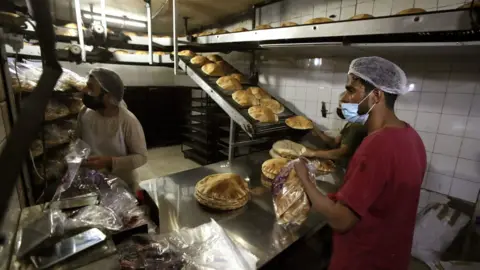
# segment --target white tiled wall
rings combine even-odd
[[[474,202],[480,188],[480,64],[470,59],[399,59],[389,58],[401,66],[406,71],[410,84],[414,85],[414,90],[398,98],[395,111],[398,116],[416,129],[424,142],[428,157],[428,170],[423,185],[426,189]],[[339,58],[325,58],[321,59],[291,60],[289,62],[269,61],[265,60],[260,66],[260,82],[271,92],[295,111],[306,115],[316,122],[321,128],[340,130],[344,124],[335,114],[339,96],[343,91],[349,62],[353,59]],[[361,0],[289,0],[261,8],[259,24],[269,24],[276,26],[285,21],[303,22],[314,17],[328,17],[333,14],[336,20],[346,19],[356,14],[367,13],[377,16],[394,14],[404,9],[418,7],[431,11],[449,9],[454,9],[468,1],[458,0],[404,0],[400,1],[384,0],[367,1]],[[321,115],[322,101],[331,113],[325,119]],[[428,195],[435,200],[438,195]]]

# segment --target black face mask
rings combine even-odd
[[[99,96],[94,97],[87,94],[84,94],[82,100],[85,106],[90,109],[94,110],[98,110],[106,108],[103,102],[104,92],[101,92]]]
[[[345,116],[343,114],[342,109],[337,107],[336,111],[338,116],[342,119],[345,119]]]

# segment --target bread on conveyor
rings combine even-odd
[[[278,122],[278,116],[270,109],[266,107],[260,106],[253,106],[248,109],[248,114],[254,119],[262,123],[274,123]]]
[[[279,26],[284,27],[295,26],[299,25],[298,24],[294,22],[284,22]]]
[[[178,55],[180,56],[184,56],[193,57],[197,55],[193,52],[194,51],[189,50],[183,50],[179,52]]]
[[[243,107],[249,107],[254,105],[258,105],[258,100],[250,93],[244,90],[237,90],[239,91],[235,91],[232,95],[233,100],[238,104]]]
[[[210,175],[197,182],[195,189],[195,199],[201,204],[219,210],[231,210],[239,208],[245,205],[249,199],[248,183],[239,175],[231,173],[224,173],[222,174],[216,174]]]
[[[224,29],[218,29],[214,31],[213,34],[225,34],[230,32]]]
[[[208,60],[212,62],[216,62],[223,61],[223,58],[220,56],[216,54],[210,54],[212,55],[208,55],[207,58]]]
[[[123,31],[125,32],[121,32],[126,36],[133,37],[137,36],[137,34],[133,32]]]
[[[224,77],[220,77],[216,82],[216,84],[220,87],[225,90],[232,91],[241,90],[242,88],[242,86],[240,82],[236,79],[230,76],[222,76]]]
[[[275,178],[282,168],[287,164],[289,160],[284,158],[274,158],[268,160],[263,163],[261,169],[262,173],[261,180],[262,184],[267,187],[271,187],[273,179],[275,179]]]
[[[239,27],[237,28],[236,28],[231,31],[232,33],[239,32],[247,31],[249,30],[243,27]]]
[[[210,31],[206,31],[202,32],[199,34],[198,33],[198,37],[212,35],[212,32]]]
[[[277,154],[284,158],[291,159],[295,159],[301,156],[306,150],[306,148],[302,145],[298,143],[288,140],[282,140],[275,142],[272,147],[272,150]]]
[[[242,74],[238,73],[233,73],[231,74],[230,75],[230,76],[236,79],[241,82],[244,81],[244,76]]]
[[[320,17],[318,18],[314,18],[309,20],[304,23],[307,24],[318,24],[330,22],[333,22],[333,20],[329,18],[324,17]]]
[[[369,14],[359,14],[354,16],[350,18],[349,19],[349,20],[353,20],[364,19],[374,18],[375,17]]]
[[[219,61],[215,63],[227,74],[234,72],[235,70],[230,64],[225,61]]]
[[[167,52],[157,51],[158,52],[153,52],[154,55],[162,56],[163,55],[167,55],[168,53]]]
[[[269,24],[265,24],[263,25],[259,25],[255,27],[255,30],[269,29],[272,28]]]
[[[135,51],[135,55],[148,55],[148,52],[146,51]]]
[[[196,55],[198,56],[193,57],[190,61],[192,64],[197,65],[203,65],[210,62],[205,56]]]
[[[272,97],[263,89],[259,87],[250,87],[246,90],[250,93],[256,98],[260,100],[261,99],[267,99]]]
[[[283,112],[284,110],[284,106],[277,101],[273,99],[269,98],[264,98],[259,100],[259,105],[271,109],[275,114],[279,114]]]
[[[130,54],[130,52],[123,50],[116,50],[112,53],[116,54],[120,54],[125,55],[126,54]]]
[[[201,68],[204,73],[211,76],[224,76],[225,74],[225,73],[221,67],[221,66],[216,63],[208,63],[204,65]]]
[[[410,9],[406,9],[401,11],[396,14],[397,15],[404,15],[413,14],[424,13],[427,11],[421,8],[408,8]]]
[[[313,129],[313,122],[310,120],[303,116],[294,116],[285,120],[286,125],[290,127],[290,128],[302,130]]]

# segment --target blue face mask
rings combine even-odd
[[[358,113],[358,108],[361,103],[366,99],[368,98],[368,96],[374,91],[372,91],[359,103],[341,103],[341,106],[342,112],[345,118],[348,122],[355,123],[365,124],[368,119],[369,113],[373,108],[375,104],[370,108],[366,114],[360,115]]]

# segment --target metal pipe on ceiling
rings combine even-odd
[[[79,42],[80,46],[82,50],[81,54],[82,60],[84,63],[86,60],[86,55],[84,39],[83,30],[83,24],[82,24],[80,0],[74,0],[75,6],[75,10],[77,27]]]
[[[148,46],[149,64],[152,65],[153,63],[153,57],[152,38],[152,26],[151,9],[151,5],[150,1],[146,1],[147,22],[148,40]]]
[[[103,24],[105,38],[107,38],[108,31],[107,30],[107,23],[105,10],[106,6],[106,0],[100,0],[101,10],[102,26]],[[92,17],[93,19],[93,16]]]
[[[178,69],[178,48],[177,29],[177,15],[176,0],[174,0],[172,1],[173,9],[173,32],[174,52],[174,75],[177,75]]]

